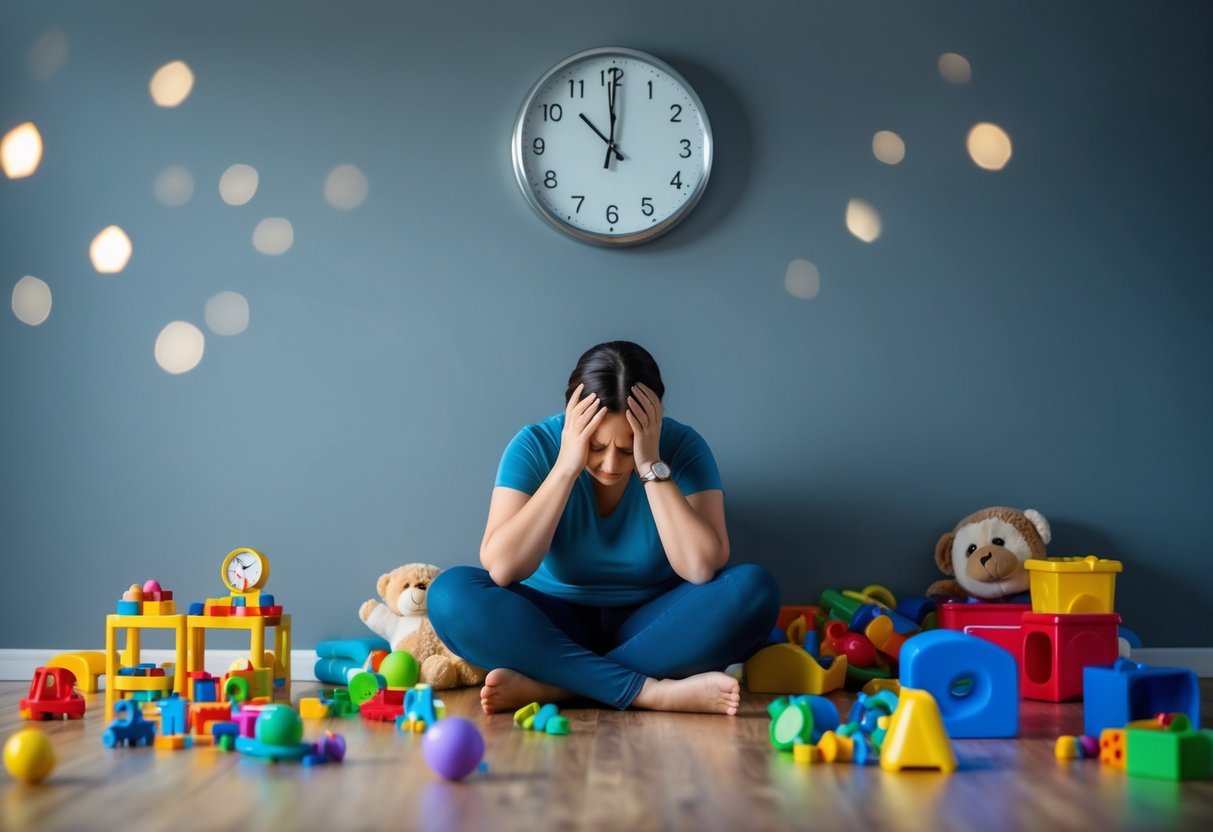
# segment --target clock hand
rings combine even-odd
[[[616,86],[614,73],[612,71],[612,80],[608,85],[608,96],[610,127],[610,136],[607,151],[604,160],[603,168],[608,170],[612,151],[614,150],[615,128],[616,124],[615,103]]]
[[[599,129],[595,127],[585,115],[584,113],[579,113],[580,118],[605,142],[610,145],[618,161],[624,160],[624,158],[616,146],[613,145],[608,137],[602,133]]]

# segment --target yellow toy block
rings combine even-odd
[[[195,747],[214,747],[214,736],[211,734],[197,734],[192,736],[192,745]]]
[[[532,702],[516,711],[513,718],[515,723],[521,727],[529,727],[525,724],[529,717],[533,724],[534,716],[540,711],[540,706],[538,702]]]
[[[83,693],[94,693],[100,690],[99,679],[105,672],[105,653],[101,651],[80,651],[78,652],[62,653],[54,657],[46,666],[50,668],[65,668],[71,671],[76,679],[76,687]]]
[[[926,691],[902,687],[899,697],[899,704],[890,718],[887,731],[881,748],[880,765],[886,771],[898,771],[904,768],[934,768],[944,772],[956,771],[957,762],[945,729],[938,705],[933,697]]]
[[[1109,765],[1122,771],[1127,769],[1127,754],[1126,733],[1125,729],[1105,729],[1100,736],[1100,760],[1101,764]]]
[[[852,761],[854,752],[854,741],[851,737],[838,735],[833,731],[824,731],[817,744],[820,755],[822,761],[832,763],[838,761]]]
[[[804,765],[809,765],[822,760],[822,754],[821,750],[818,746],[800,743],[793,744],[793,758],[795,762]]]
[[[1115,575],[1123,570],[1122,562],[1090,555],[1085,557],[1027,559],[1023,565],[1029,572],[1029,586],[1034,613],[1070,614],[1114,612]]]
[[[1056,739],[1054,751],[1055,758],[1059,760],[1070,760],[1082,758],[1082,752],[1080,742],[1076,736],[1068,735],[1061,735]]]
[[[176,613],[175,600],[168,600],[166,601],[143,601],[143,614],[148,615],[172,615]]]
[[[845,656],[835,657],[829,668],[824,668],[815,658],[800,647],[785,643],[766,646],[745,663],[745,673],[748,691],[760,693],[823,695],[828,692],[842,688],[846,679],[847,661]]]
[[[187,736],[178,734],[176,735],[168,735],[161,733],[157,733],[153,741],[153,745],[155,749],[170,750],[181,750],[187,747]]]
[[[116,676],[107,682],[107,689],[111,688],[115,691],[157,691],[166,693],[174,688],[174,677],[166,675],[154,677],[150,676]]]
[[[301,698],[299,702],[299,714],[302,719],[323,719],[330,716],[330,709],[328,705],[321,702],[319,698],[310,697],[308,698]]]

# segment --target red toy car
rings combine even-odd
[[[45,720],[65,715],[68,719],[79,719],[83,717],[86,707],[85,698],[74,690],[76,680],[74,674],[66,668],[51,668],[39,667],[35,671],[29,690],[28,697],[20,700],[19,707],[23,716],[28,719]]]

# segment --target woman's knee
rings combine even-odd
[[[781,600],[780,592],[774,576],[762,566],[747,563],[728,567],[718,574],[717,580],[723,579],[727,581],[737,604],[737,612],[758,626],[768,629],[773,627],[778,617]]]
[[[455,566],[444,570],[435,578],[428,589],[426,603],[428,616],[436,629],[453,626],[458,622],[467,619],[470,612],[479,607],[473,600],[477,591],[485,587],[486,583],[492,584],[487,571],[479,567],[467,566]]]

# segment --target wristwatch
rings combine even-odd
[[[650,467],[649,471],[641,476],[642,482],[665,481],[671,479],[671,467],[665,462],[657,459]]]

